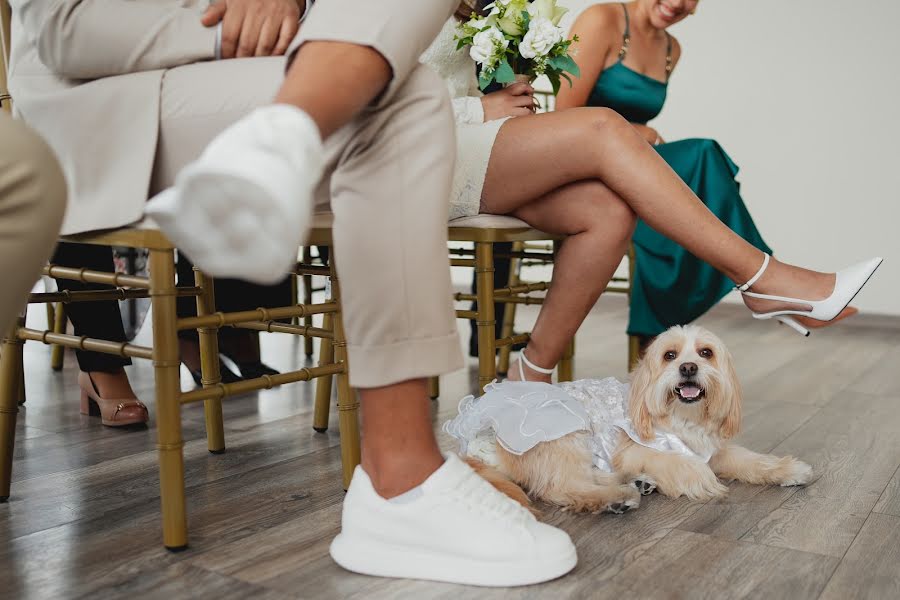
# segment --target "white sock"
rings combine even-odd
[[[408,504],[420,498],[424,493],[421,485],[419,485],[398,496],[389,499],[389,503],[402,504]]]
[[[423,485],[426,481],[441,471],[447,463],[445,460],[440,467],[427,478],[423,483],[403,493],[388,500],[389,502],[397,504],[407,504],[413,502],[424,495]]]

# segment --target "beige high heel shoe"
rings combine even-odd
[[[78,376],[78,383],[81,390],[81,401],[80,410],[81,414],[101,417],[101,423],[106,426],[115,427],[138,424],[147,423],[149,418],[147,407],[137,399],[132,398],[120,400],[101,398],[88,372],[81,372]]]

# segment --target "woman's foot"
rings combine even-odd
[[[859,311],[847,306],[872,276],[882,262],[882,258],[874,258],[849,267],[835,274],[820,273],[781,263],[766,255],[759,271],[748,283],[740,286],[745,304],[760,318],[778,317],[781,321],[791,325],[801,333],[810,334],[796,319],[786,320],[778,315],[779,311],[791,311],[810,312],[809,316],[800,313],[801,321],[818,321],[822,326],[851,316]]]
[[[264,376],[278,375],[279,371],[263,363],[260,358],[258,333],[253,331],[232,331],[229,335],[220,337],[220,353],[233,361],[240,371],[240,378],[245,379],[252,379]]]
[[[102,424],[113,427],[142,424],[146,424],[149,419],[147,407],[137,399],[131,387],[124,369],[120,369],[117,373],[93,372],[83,372],[79,374],[78,381],[81,392],[81,413],[93,416],[100,416]]]
[[[760,277],[751,287],[751,292],[814,301],[826,299],[833,293],[835,285],[835,274],[817,272],[783,263],[772,257],[769,262],[768,266]],[[802,304],[753,298],[745,294],[743,298],[745,305],[754,313],[766,313],[781,310],[794,310],[807,311],[813,308],[808,304]]]
[[[507,381],[522,381],[552,383],[552,369],[542,367],[526,356],[526,349],[519,353],[519,358],[510,366]],[[530,357],[533,352],[529,352]]]
[[[202,387],[202,374],[199,345],[197,341],[189,339],[179,339],[179,344],[181,361],[188,369],[197,386]],[[221,383],[226,384],[233,383],[243,380],[240,376],[236,374],[230,369],[220,359],[219,364]]]
[[[839,315],[830,321],[821,321],[812,318],[795,315],[793,315],[794,320],[798,322],[803,326],[809,329],[818,329],[830,326],[849,317],[851,317],[859,313],[858,309],[849,305],[839,313]]]

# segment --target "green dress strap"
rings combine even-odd
[[[621,62],[625,59],[629,48],[630,38],[630,17],[625,3],[620,3],[623,9],[625,20],[625,28],[623,36],[622,46],[618,55],[618,61]],[[673,60],[672,51],[673,45],[671,35],[666,31],[664,32],[667,38],[666,61],[665,71],[666,73],[666,82],[670,77],[673,68]]]
[[[623,61],[628,52],[630,39],[630,19],[626,4],[622,3],[621,5],[623,9],[625,18],[625,30],[623,34],[622,46],[619,52],[618,57],[619,62]]]
[[[672,47],[673,47],[671,35],[667,31],[665,32],[667,39],[666,64],[665,68],[666,76],[666,81],[668,81],[671,75],[673,68],[673,64]]]

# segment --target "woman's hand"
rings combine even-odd
[[[509,117],[525,116],[533,113],[535,108],[533,95],[534,91],[533,87],[525,83],[515,83],[508,87],[486,95],[481,98],[484,112],[484,122]]]
[[[644,125],[632,123],[632,124],[641,136],[649,143],[653,146],[664,143],[663,138],[659,135],[658,131],[651,127]]]
[[[225,58],[283,55],[287,50],[294,36],[298,32],[301,7],[297,0],[218,0],[209,6],[202,19],[203,26],[212,27],[222,23],[221,56]]]

